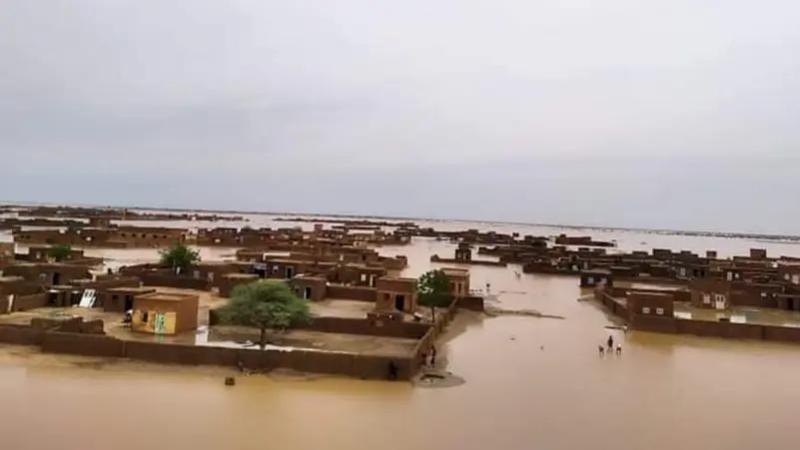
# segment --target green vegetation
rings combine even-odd
[[[161,264],[173,268],[178,273],[186,270],[196,263],[200,261],[199,253],[183,244],[180,243],[169,249],[161,251]]]
[[[452,298],[450,294],[450,283],[449,279],[443,270],[438,269],[429,271],[421,276],[418,283],[418,303],[424,306],[429,306],[431,309],[433,322],[435,322],[435,307],[447,307]]]
[[[285,282],[274,280],[262,280],[235,287],[232,293],[230,302],[219,310],[219,317],[223,323],[256,327],[260,329],[260,338],[259,345],[263,349],[266,344],[266,329],[273,329],[284,330],[310,322],[310,315],[308,302],[296,296]]]
[[[48,250],[48,256],[56,261],[61,261],[69,257],[72,251],[71,246],[66,244],[60,244],[50,247]]]

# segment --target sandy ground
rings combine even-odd
[[[298,348],[381,356],[404,357],[412,353],[417,343],[416,339],[335,333],[330,333],[308,330],[289,330],[285,332],[270,332],[267,337],[270,347],[281,348]],[[214,326],[208,333],[207,338],[210,345],[225,345],[247,341],[255,342],[259,340],[260,332],[255,328],[231,326]]]
[[[375,303],[362,301],[341,299],[326,299],[324,300],[310,303],[310,310],[313,316],[326,317],[355,318],[361,319],[366,317],[367,313],[373,309]]]

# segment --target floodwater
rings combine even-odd
[[[328,377],[297,378],[281,376],[237,377],[236,387],[224,387],[223,377],[232,373],[225,369],[176,367],[31,353],[23,347],[0,346],[0,449],[137,449],[148,448],[228,449],[486,449],[707,449],[797,448],[795,433],[800,392],[800,346],[784,344],[615,331],[604,328],[613,322],[593,301],[577,301],[582,295],[575,277],[516,274],[520,268],[474,267],[470,268],[473,289],[491,283],[492,306],[505,310],[532,310],[565,318],[561,320],[513,315],[490,317],[468,312],[459,313],[440,345],[439,354],[448,360],[447,369],[467,381],[462,385],[444,388],[415,387],[409,383],[392,383]],[[405,274],[416,275],[430,268],[430,253],[450,254],[453,247],[448,243],[424,239],[408,247],[383,247],[382,254],[407,254],[411,265]],[[752,244],[744,240],[718,239],[711,248],[724,252],[743,253]],[[597,347],[611,334],[623,347],[623,355],[599,357]],[[702,243],[682,235],[673,248],[699,248]],[[621,233],[616,240],[636,243],[653,236],[631,236]],[[797,256],[800,247],[788,245],[789,251],[769,251]]]

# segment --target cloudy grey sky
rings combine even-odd
[[[792,0],[524,0],[516,1],[182,0],[3,0],[0,4],[0,161],[0,200],[372,214],[670,228],[800,233],[800,175],[800,2]]]

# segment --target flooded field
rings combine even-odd
[[[488,305],[502,312],[495,317],[467,312],[459,313],[440,345],[440,357],[448,359],[447,369],[467,381],[456,387],[427,388],[404,383],[375,382],[331,377],[275,375],[238,377],[235,388],[222,385],[227,369],[177,367],[33,353],[25,347],[0,346],[0,449],[139,449],[143,448],[232,449],[533,449],[772,449],[795,448],[796,405],[800,402],[800,346],[753,341],[741,341],[609,330],[612,320],[593,301],[583,301],[576,277],[525,275],[514,265],[504,268],[476,266],[471,268],[472,288],[489,289],[494,299]],[[800,246],[735,239],[668,236],[623,232],[603,234],[586,231],[599,239],[616,239],[623,249],[659,247],[694,250],[717,249],[721,255],[743,254],[752,246],[768,247],[770,253],[800,256]],[[431,267],[430,254],[451,255],[452,244],[422,238],[405,247],[384,247],[382,254],[407,254],[410,265],[405,274],[414,277]],[[92,250],[119,263],[155,259],[156,250]],[[623,346],[623,355],[599,357],[596,347],[611,334]],[[564,319],[525,316],[501,311],[534,311]],[[207,259],[234,253],[229,248],[204,251]],[[527,234],[558,234],[557,229],[542,232],[517,230]],[[453,228],[478,228],[456,222]],[[270,226],[249,221],[250,227]],[[485,226],[502,232],[503,226]]]

